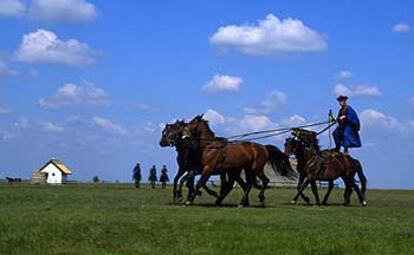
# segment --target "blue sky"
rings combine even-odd
[[[363,125],[361,132],[363,147],[351,152],[363,162],[372,188],[413,188],[414,142],[414,33],[413,2],[406,1],[264,1],[260,4],[256,1],[154,1],[54,0],[3,0],[0,5],[0,177],[19,176],[27,178],[50,157],[57,157],[73,169],[72,179],[89,180],[96,174],[102,179],[128,181],[135,161],[141,161],[145,175],[152,164],[167,164],[172,175],[176,167],[174,149],[159,149],[160,125],[178,118],[188,118],[204,112],[218,135],[227,136],[245,132],[324,120],[330,108],[337,112],[336,94],[343,93],[350,95],[350,103],[359,114]],[[283,139],[265,141],[282,147]],[[320,142],[326,147],[330,144],[325,135]]]

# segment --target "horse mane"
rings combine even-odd
[[[313,131],[304,129],[296,128],[292,130],[292,134],[293,134],[305,143],[306,146],[315,149],[318,153],[320,150],[319,141],[317,138],[317,133]]]
[[[215,133],[210,129],[208,120],[206,120],[202,117],[205,116],[202,114],[200,115],[198,115],[192,119],[189,123],[192,124],[196,125],[199,127],[201,127],[204,133],[204,135],[206,135],[210,137],[215,137]]]

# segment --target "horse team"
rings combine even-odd
[[[347,155],[330,150],[320,151],[316,132],[302,129],[292,129],[292,136],[286,139],[284,152],[272,145],[262,145],[258,143],[245,141],[231,141],[215,136],[208,123],[200,114],[187,123],[183,121],[177,121],[171,124],[167,124],[162,132],[160,147],[175,147],[177,152],[177,161],[179,168],[174,181],[173,194],[174,202],[182,198],[182,187],[185,183],[189,191],[185,205],[192,205],[201,188],[216,198],[216,204],[220,205],[233,188],[234,182],[238,183],[244,192],[239,204],[241,208],[249,205],[249,193],[253,187],[260,190],[258,197],[261,206],[265,206],[265,193],[269,180],[263,170],[268,161],[274,170],[279,172],[282,176],[295,177],[299,174],[298,191],[292,202],[296,203],[300,195],[306,203],[310,203],[310,199],[303,194],[303,190],[310,184],[315,198],[316,204],[320,204],[316,181],[328,181],[329,185],[327,193],[323,199],[322,204],[327,204],[329,195],[333,187],[333,181],[341,177],[345,184],[344,201],[345,206],[349,205],[351,193],[354,189],[357,194],[360,202],[364,207],[368,204],[365,199],[366,179],[359,161]],[[206,184],[212,175],[219,175],[221,180],[221,187],[219,193],[208,188]],[[292,155],[298,160],[297,171],[292,169],[288,157]],[[361,187],[355,181],[355,175],[358,175]],[[196,175],[201,175],[196,185],[194,185]],[[241,176],[244,169],[244,178]]]

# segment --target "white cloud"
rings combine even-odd
[[[57,109],[66,106],[108,106],[110,103],[110,99],[108,93],[101,88],[89,83],[85,85],[80,86],[72,83],[67,83],[58,89],[56,93],[53,96],[40,99],[38,103],[40,107],[50,109]]]
[[[373,109],[366,109],[360,113],[360,118],[363,125],[372,126],[378,126],[386,128],[396,128],[399,126],[399,122],[394,118],[387,115],[381,112],[377,111]]]
[[[306,123],[306,119],[303,117],[296,114],[295,114],[286,119],[282,120],[282,122],[281,122],[283,126],[291,127],[304,125]]]
[[[206,92],[212,93],[225,92],[229,92],[236,93],[240,91],[240,87],[244,82],[242,78],[233,76],[226,75],[216,74],[209,82],[202,87],[202,90]]]
[[[213,126],[220,125],[225,123],[225,117],[216,111],[212,109],[208,109],[204,115],[203,114],[204,119],[208,120],[211,125]]]
[[[338,95],[355,96],[377,96],[381,95],[381,93],[377,86],[366,85],[348,86],[344,84],[340,83],[336,84],[333,91],[335,95],[340,96]]]
[[[19,17],[24,16],[26,11],[26,7],[22,1],[18,0],[1,0],[0,3],[0,15],[7,16]]]
[[[21,117],[18,121],[14,123],[14,126],[19,129],[25,129],[29,127],[30,125],[29,120],[27,118],[23,117]]]
[[[94,19],[98,15],[94,5],[84,0],[32,0],[29,10],[29,17],[34,20],[53,22],[64,23],[76,23],[85,22]]]
[[[210,122],[211,126],[222,130],[227,135],[234,135],[248,132],[252,132],[277,128],[278,124],[270,120],[267,116],[259,114],[249,114],[245,115],[241,118],[237,118],[223,115],[216,111],[212,109],[208,109],[204,115],[204,118]]]
[[[278,90],[272,90],[260,104],[258,107],[248,107],[244,108],[245,113],[250,114],[258,114],[256,113],[263,114],[267,114],[285,105],[287,101],[287,97],[286,94]]]
[[[18,135],[11,132],[4,130],[0,130],[0,141],[4,141],[12,139],[16,137]]]
[[[94,63],[97,52],[89,48],[89,46],[74,39],[66,41],[59,40],[55,33],[42,29],[38,29],[37,31],[24,35],[22,42],[16,53],[17,58],[21,61],[29,63],[35,63],[58,64],[74,66],[80,66],[89,65]]]
[[[0,5],[0,15],[16,17],[25,17],[32,20],[49,22],[60,23],[77,23],[86,22],[91,20],[98,16],[95,6],[85,0],[1,0]]]
[[[64,131],[64,127],[50,122],[42,122],[44,123],[40,123],[40,126],[43,131],[53,133],[62,133]]]
[[[248,25],[232,25],[221,27],[210,38],[211,44],[224,49],[233,49],[248,54],[275,54],[287,52],[298,52],[321,51],[327,49],[328,45],[323,36],[305,25],[301,20],[289,18],[282,20],[270,13],[264,20],[259,20],[258,24]]]
[[[16,70],[11,68],[7,65],[5,61],[3,61],[0,57],[0,76],[15,76],[19,74],[20,73]]]
[[[265,130],[274,129],[278,127],[278,125],[270,120],[268,116],[262,115],[247,115],[242,118],[240,122],[241,130],[243,130],[249,132],[261,131]]]
[[[392,31],[396,33],[406,33],[410,32],[410,28],[411,29],[409,25],[404,23],[399,23],[397,24],[392,27]]]
[[[122,136],[126,134],[126,130],[122,127],[120,125],[116,124],[109,120],[104,118],[95,116],[95,117],[92,118],[92,123],[95,125],[108,132],[115,135],[120,135]]]
[[[10,108],[5,105],[1,105],[0,103],[0,114],[6,114],[10,113],[11,109],[10,111]]]
[[[352,72],[351,72],[347,70],[342,70],[344,71],[340,71],[338,75],[339,78],[343,79],[347,79],[352,77],[353,76]]]

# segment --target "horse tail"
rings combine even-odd
[[[291,166],[288,156],[280,150],[280,149],[273,145],[267,145],[265,146],[269,154],[268,159],[269,163],[270,162],[275,173],[278,172],[283,176],[285,176],[291,179],[296,179],[297,177],[297,173]]]
[[[354,160],[356,168],[356,171],[361,184],[361,191],[363,195],[365,195],[367,184],[367,179],[364,173],[363,174],[363,169],[361,164],[359,160]]]

